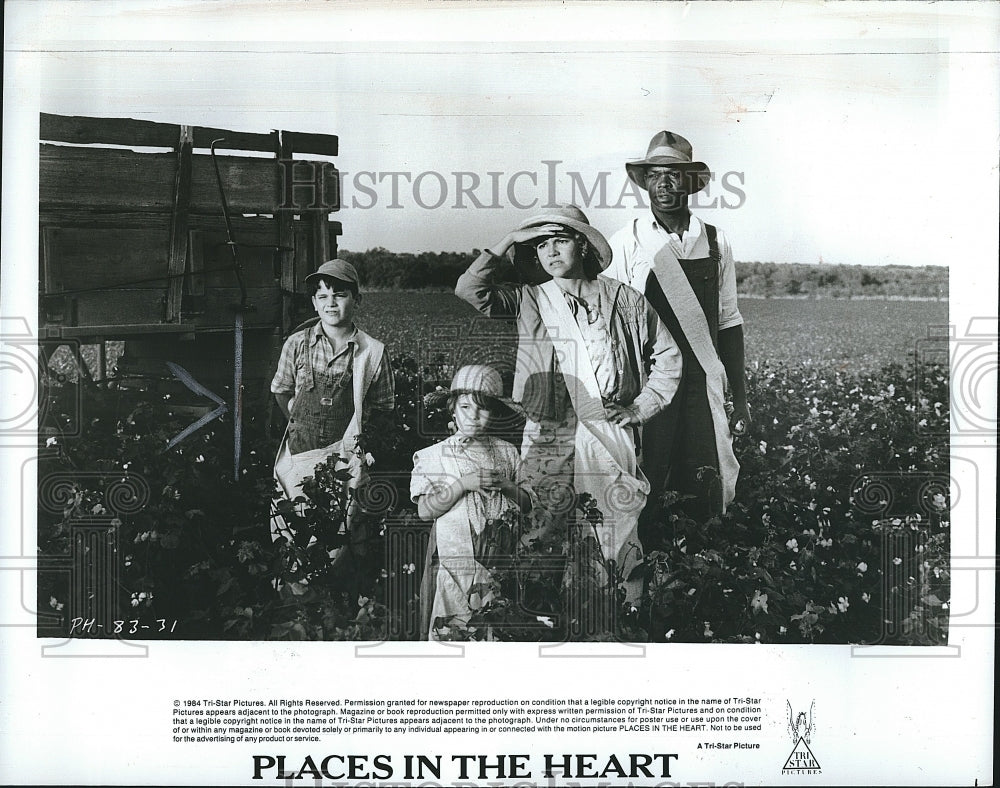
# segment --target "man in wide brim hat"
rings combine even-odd
[[[693,150],[691,144],[683,137],[668,131],[660,131],[651,139],[645,158],[625,163],[626,171],[630,179],[643,189],[647,189],[646,178],[649,167],[670,167],[684,174],[684,191],[691,194],[701,191],[707,186],[711,178],[711,171],[705,162],[693,161]]]
[[[749,421],[745,389],[743,319],[737,307],[735,267],[732,251],[723,231],[691,214],[687,199],[707,186],[712,176],[707,164],[695,159],[690,141],[675,132],[659,131],[650,140],[645,157],[624,164],[629,178],[648,193],[650,212],[631,221],[609,239],[614,259],[604,274],[641,289],[682,349],[684,367],[680,389],[668,408],[645,425],[643,436],[643,468],[651,484],[651,508],[665,489],[695,496],[684,504],[687,513],[702,520],[723,510],[733,500],[739,467],[732,448],[733,435],[743,434]],[[648,508],[643,520],[654,520],[657,513]],[[714,468],[716,474],[705,474],[704,467]]]

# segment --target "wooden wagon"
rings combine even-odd
[[[70,117],[42,113],[40,120],[39,210],[40,214],[40,335],[45,351],[67,342],[76,351],[82,376],[104,379],[109,373],[105,352],[109,340],[124,340],[126,350],[117,363],[118,380],[165,384],[172,378],[165,361],[180,365],[206,386],[233,384],[235,316],[241,315],[245,388],[250,395],[262,390],[274,369],[283,335],[310,311],[302,281],[305,275],[336,254],[341,225],[329,216],[339,209],[339,178],[333,159],[339,150],[337,136],[280,130],[260,133],[116,118]],[[78,353],[81,343],[98,347],[96,370],[90,372]]]

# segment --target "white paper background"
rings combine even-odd
[[[699,212],[727,228],[739,259],[950,265],[951,323],[965,337],[971,317],[997,318],[998,10],[994,4],[852,3],[407,5],[228,3],[12,3],[5,6],[2,314],[36,325],[38,112],[136,118],[255,131],[279,128],[340,134],[342,171],[538,170],[547,158],[590,175],[641,155],[652,132],[665,127],[683,132],[714,170],[744,172],[747,203],[738,210]],[[954,437],[952,471],[962,495],[954,513],[952,626],[949,649],[885,651],[866,659],[848,647],[648,646],[642,659],[544,659],[529,645],[468,645],[462,658],[426,659],[427,645],[395,644],[392,651],[412,658],[359,659],[352,644],[152,643],[140,659],[59,659],[70,648],[36,640],[30,622],[34,541],[32,449],[2,444],[4,530],[0,533],[0,782],[250,783],[252,752],[284,752],[291,763],[306,753],[574,753],[677,752],[672,780],[787,784],[988,784],[992,782],[993,610],[995,437]],[[699,734],[657,738],[589,736],[347,738],[313,747],[173,744],[169,711],[175,699],[211,697],[617,697],[670,695],[763,697],[766,719],[760,751],[696,751]],[[399,251],[462,249],[486,245],[514,223],[515,209],[425,211],[411,205],[404,209],[344,210],[344,249],[380,245]],[[816,699],[814,751],[824,771],[818,776],[781,777],[789,751],[785,703],[804,711]],[[30,381],[12,386],[4,377],[5,408],[34,396]],[[627,212],[597,210],[591,218],[605,232],[621,224]],[[986,411],[995,413],[995,394],[981,389]]]

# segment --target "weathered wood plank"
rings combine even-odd
[[[234,326],[234,306],[240,302],[240,290],[234,287],[210,289],[203,298],[203,311],[186,317],[182,323],[167,323],[163,321],[165,306],[165,295],[162,291],[123,289],[89,292],[65,297],[65,323],[46,323],[45,333],[57,332],[59,336],[105,336],[111,338],[124,334],[168,331],[170,326],[185,332],[209,329],[226,330]],[[244,314],[244,323],[247,329],[278,326],[281,316],[281,294],[277,289],[248,288],[248,302],[254,308]],[[44,308],[50,313],[58,303],[58,299],[46,298]]]
[[[245,213],[277,213],[284,203],[285,195],[284,171],[276,160],[250,157],[218,156],[220,171],[228,205],[232,214]],[[329,162],[295,161],[292,176],[309,182],[304,187],[296,186],[294,200],[305,210],[313,199],[314,191],[310,189],[315,171],[323,174],[317,203],[324,211],[333,211],[339,207],[337,171]],[[221,199],[211,156],[195,155],[193,161],[192,211],[222,215]]]
[[[39,218],[41,227],[79,228],[148,229],[169,231],[171,218],[168,214],[120,211],[94,212],[84,210],[76,211],[64,209],[41,212]],[[234,216],[232,220],[234,233],[255,235],[270,233],[274,234],[277,220],[276,216]],[[225,225],[221,212],[217,215],[209,214],[197,214],[189,215],[189,230],[195,230],[225,232]]]
[[[112,325],[116,323],[138,325],[155,325],[163,323],[165,299],[165,290],[118,289],[96,292],[82,293],[71,297],[75,304],[75,325],[79,327]]]
[[[337,257],[339,254],[339,236],[342,235],[342,223],[338,221],[327,221],[327,229],[329,240],[329,248],[331,257]]]
[[[176,144],[180,126],[171,124],[125,118],[101,118],[81,116],[68,116],[40,113],[40,140],[80,144],[92,144],[97,143],[152,147],[172,147]]]
[[[101,144],[140,147],[176,147],[180,126],[176,124],[126,118],[104,118],[84,116],[68,116],[40,112],[40,140],[76,144]],[[291,131],[247,132],[211,127],[194,126],[191,131],[195,148],[209,148],[214,140],[223,139],[216,149],[268,152],[274,151],[279,134],[288,138],[291,151],[297,154],[308,154],[330,156],[338,155],[339,140],[337,135]]]
[[[96,212],[84,210],[56,209],[47,209],[39,213],[39,222],[41,227],[85,227],[90,229],[105,228],[123,229],[128,228],[147,228],[169,232],[170,216],[162,213],[123,211]]]
[[[171,224],[168,259],[168,273],[171,277],[167,284],[166,322],[178,322],[181,318],[181,312],[183,288],[183,275],[187,267],[188,229],[188,218],[191,190],[191,164],[193,139],[191,126],[181,126],[178,139],[173,211]]]
[[[330,237],[327,226],[327,217],[325,214],[313,212],[309,216],[312,226],[312,241],[314,248],[314,257],[317,267],[327,260],[332,259],[330,252]]]
[[[233,285],[236,281],[226,235],[224,230],[195,230],[190,233],[192,256],[197,255],[200,284],[200,288]],[[274,229],[254,232],[246,230],[238,232],[234,227],[245,281],[248,287],[272,287],[277,289],[279,282],[275,275],[276,243]]]
[[[216,146],[216,150],[252,151],[269,152],[274,149],[277,132],[272,131],[267,133],[245,132],[208,127],[194,127],[193,132],[194,147],[209,149],[214,140],[224,140]]]
[[[339,138],[335,135],[288,131],[282,131],[281,134],[283,143],[287,141],[290,152],[297,154],[309,154],[314,155],[337,156],[339,148]]]
[[[257,158],[218,156],[219,169],[230,213],[273,213],[280,201],[277,169],[274,160]],[[194,211],[222,216],[222,204],[214,167],[211,156],[195,155],[193,161],[191,207]]]
[[[190,230],[188,244],[190,264],[190,275],[187,279],[187,292],[195,296],[203,296],[205,292],[205,280],[203,273],[205,267],[203,251],[204,245],[201,240],[201,231]]]
[[[289,292],[303,294],[307,292],[304,282],[304,277],[317,268],[321,261],[314,260],[314,252],[311,240],[312,229],[308,221],[295,221],[293,229],[295,239],[294,266],[294,274],[292,286]]]
[[[52,294],[72,291],[128,286],[142,290],[157,290],[164,294],[167,286],[167,257],[169,233],[166,227],[156,228],[63,227],[47,226],[42,228],[43,270],[42,292]]]
[[[280,184],[280,201],[279,208],[281,212],[295,214],[316,210],[331,212],[340,210],[340,195],[339,172],[333,163],[310,160],[294,160],[283,155],[278,158],[276,163]]]
[[[291,328],[291,295],[295,290],[295,255],[296,235],[293,222],[293,212],[281,210],[277,214],[279,244],[283,247],[280,253],[280,274],[279,283],[282,293],[281,337],[287,335]],[[281,133],[276,154],[280,166],[288,166],[281,163],[291,159],[292,150],[287,133]]]
[[[197,296],[204,295],[206,286],[230,285],[235,282],[231,254],[228,249],[225,225],[221,215],[217,217],[197,216],[192,217],[189,235],[189,252],[191,264],[188,292]],[[247,284],[274,287],[278,286],[275,276],[276,234],[278,219],[261,217],[233,217],[233,234],[240,245],[240,254]]]
[[[151,334],[169,334],[173,338],[191,336],[195,335],[192,327],[180,324],[120,323],[99,325],[97,324],[84,326],[51,326],[45,329],[42,339],[69,338],[110,340],[126,338],[132,336]]]
[[[222,328],[233,327],[235,314],[234,307],[240,303],[240,291],[238,287],[226,288],[207,288],[203,301],[204,307],[201,313],[191,316],[190,323],[200,328],[215,327]],[[255,288],[247,287],[248,305],[254,308],[244,313],[244,323],[245,327],[276,326],[280,324],[281,312],[281,293],[275,288]]]
[[[41,211],[94,210],[128,212],[147,210],[171,211],[173,207],[176,170],[176,155],[143,153],[109,148],[82,148],[42,145],[40,149],[39,176],[39,202]],[[227,200],[233,213],[276,213],[282,202],[282,177],[275,159],[246,157],[219,156],[219,165]],[[191,213],[222,214],[220,196],[211,155],[192,155]],[[323,179],[323,190],[319,204],[329,210],[337,208],[336,169]],[[322,162],[296,162],[293,172],[298,177],[307,177],[310,166],[329,169],[333,166]]]
[[[173,188],[175,169],[175,156],[171,154],[153,154],[111,149],[66,147],[42,145],[40,150],[39,171],[39,198],[40,210],[54,209],[143,210],[170,210],[173,202]]]
[[[232,216],[232,222],[233,234],[238,242],[251,243],[266,243],[272,245],[277,244],[277,220],[275,216]],[[203,214],[192,214],[189,219],[189,230],[193,232],[198,231],[204,233],[221,233],[224,241],[226,229],[221,210],[217,215]]]

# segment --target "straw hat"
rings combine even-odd
[[[546,225],[557,224],[570,228],[583,234],[591,244],[598,256],[602,270],[610,264],[612,256],[611,248],[604,236],[590,224],[586,216],[580,208],[574,205],[554,206],[544,213],[529,218],[519,225],[517,230],[525,230]],[[538,237],[549,234],[543,230]]]
[[[489,397],[520,416],[525,416],[525,411],[521,406],[503,394],[503,385],[500,373],[495,369],[486,365],[468,365],[460,368],[454,376],[449,390],[440,389],[426,394],[424,398],[425,405],[429,407],[437,407],[443,405],[451,394],[476,393]]]
[[[693,150],[689,141],[680,135],[667,131],[660,131],[651,140],[644,159],[628,162],[625,165],[629,178],[645,190],[645,171],[648,166],[666,166],[684,170],[692,174],[692,178],[697,177],[696,189],[692,186],[686,190],[689,195],[702,190],[708,185],[711,173],[705,162],[693,161]]]

